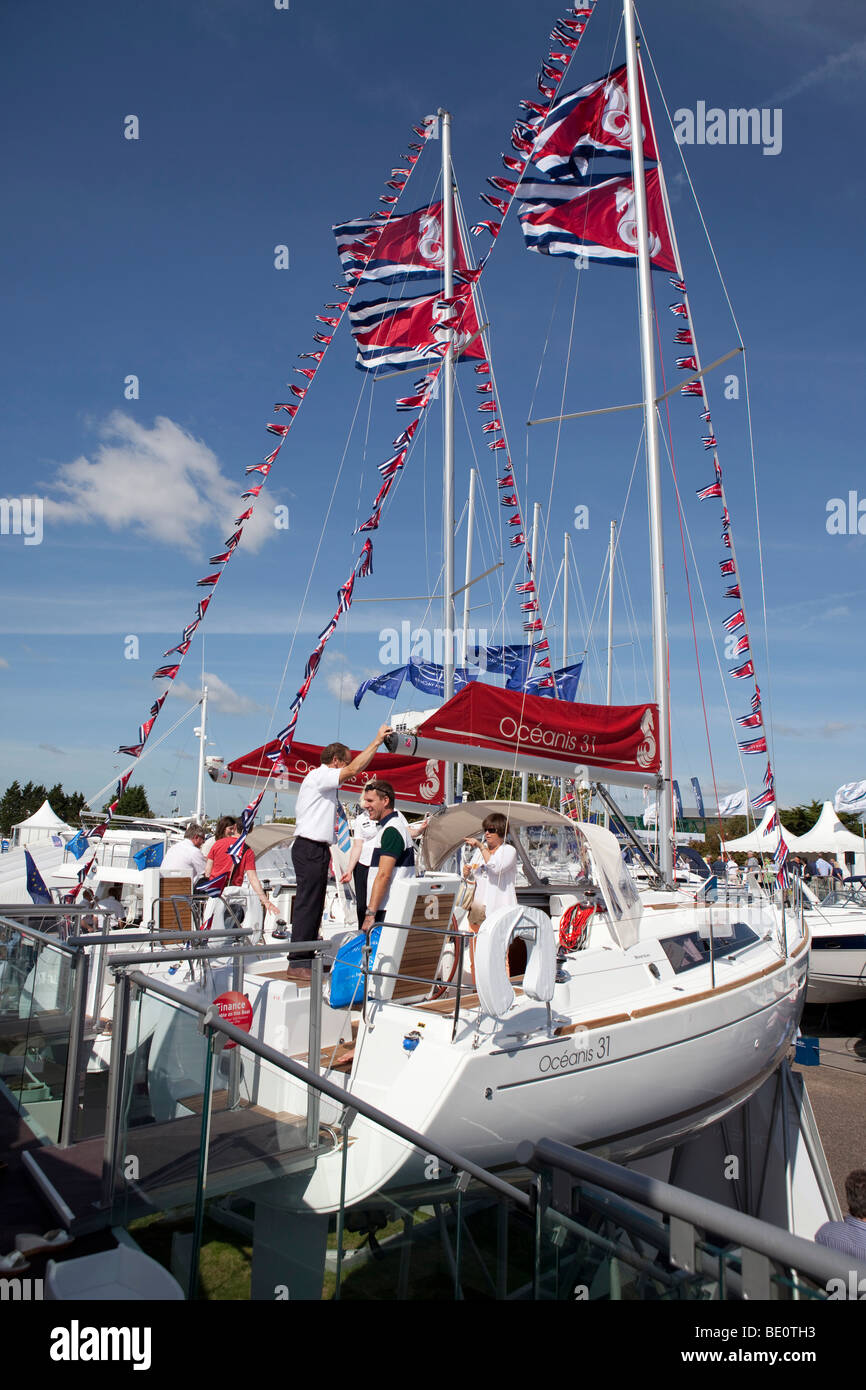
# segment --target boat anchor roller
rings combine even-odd
[[[541,909],[516,907],[502,907],[485,919],[478,930],[475,946],[475,983],[482,1009],[491,1016],[502,1017],[514,1003],[515,993],[508,975],[507,955],[510,942],[519,935],[527,943],[527,963],[522,986],[524,995],[546,1004],[552,999],[556,980],[556,937],[551,920]]]

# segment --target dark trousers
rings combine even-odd
[[[330,861],[330,845],[303,838],[297,838],[293,841],[291,853],[297,884],[292,921],[291,942],[314,941],[318,939],[324,908]],[[294,952],[291,958],[294,961],[311,958]]]
[[[369,866],[358,863],[353,870],[353,882],[357,907],[358,927],[362,926],[367,907],[368,876]]]

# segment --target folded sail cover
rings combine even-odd
[[[394,786],[397,802],[421,807],[442,804],[444,783],[443,764],[435,759],[410,758],[397,754],[377,753],[365,771],[343,782],[340,789],[341,796],[360,796],[368,779],[383,778]],[[213,780],[240,785],[249,785],[262,782],[272,773],[273,765],[267,755],[279,750],[279,741],[273,741],[229,763]],[[295,742],[276,772],[277,788],[286,781],[297,787],[308,773],[320,765],[322,747]]]
[[[542,764],[546,761],[559,764],[565,761],[618,771],[653,774],[660,768],[657,705],[604,706],[545,699],[473,683],[457,694],[415,730],[417,741],[431,740],[501,753],[505,767],[510,755],[530,755]]]

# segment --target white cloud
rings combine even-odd
[[[858,76],[866,65],[866,39],[848,46],[845,50],[829,56],[825,61],[809,71],[788,87],[770,97],[767,104],[777,104],[783,101],[787,101],[807,90],[828,80],[837,88],[839,81],[848,76]]]
[[[264,707],[246,696],[240,695],[218,676],[213,673],[204,672],[204,681],[208,688],[208,707],[221,713],[229,715],[250,715],[261,711]],[[192,702],[199,698],[201,693],[200,688],[176,681],[168,688],[170,697],[181,698]]]
[[[333,672],[326,675],[326,684],[329,692],[342,702],[351,703],[356,692],[364,677],[357,677],[349,671]]]
[[[9,669],[9,662],[4,658],[0,657],[0,669]]]
[[[46,743],[40,743],[37,747],[40,749],[56,755],[66,756],[65,751],[62,749],[52,744]]]
[[[224,475],[214,452],[167,417],[158,417],[149,429],[121,411],[114,411],[100,428],[101,441],[90,458],[83,456],[61,465],[47,487],[58,495],[45,497],[44,512],[48,522],[102,523],[115,531],[125,531],[191,551],[216,553],[233,527],[233,518],[248,506],[238,498],[243,484]],[[256,551],[274,531],[266,496],[262,494],[253,517],[245,524],[243,546]]]

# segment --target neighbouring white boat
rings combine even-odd
[[[801,885],[805,902],[805,920],[811,936],[811,945],[807,1000],[811,1004],[866,1001],[866,890],[861,882],[843,882],[835,884],[823,899],[819,900],[806,884]]]

